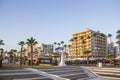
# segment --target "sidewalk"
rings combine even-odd
[[[3,67],[1,68],[0,69],[0,70],[4,70],[8,69],[6,70],[13,69],[13,70],[16,69],[28,68],[32,68],[31,67],[30,65],[22,65],[22,68],[21,68],[19,64],[7,63],[3,63]],[[47,67],[45,68],[50,67],[53,65],[33,65],[33,68],[44,68]]]

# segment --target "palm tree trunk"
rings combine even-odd
[[[0,55],[0,68],[2,68],[2,55]]]
[[[119,54],[118,56],[120,56],[120,44],[119,42],[118,46],[119,50],[118,54]],[[120,41],[120,39],[118,40]]]
[[[110,41],[112,44],[112,40],[110,36]]]
[[[88,64],[89,64],[88,55],[86,55],[87,63]]]
[[[20,67],[22,67],[22,48],[21,46],[21,50],[20,59]]]
[[[112,67],[112,58],[110,58],[110,63]]]
[[[15,65],[15,55],[14,53],[13,62]]]
[[[33,69],[33,45],[31,43],[31,66]]]
[[[69,46],[69,58],[71,58],[71,54],[70,50],[71,48]]]
[[[68,56],[66,52],[66,48],[65,49],[65,53],[67,59],[68,57]]]

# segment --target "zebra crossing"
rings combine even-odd
[[[37,74],[32,72],[32,71],[27,70],[23,69],[18,69],[20,70],[0,70],[0,80],[53,80],[53,79],[40,75]]]
[[[53,69],[38,69],[40,70],[48,73],[51,74],[59,76],[63,78],[66,78],[70,80],[75,80],[81,78],[88,78],[89,77],[85,72],[84,74],[84,70],[80,68],[55,68]]]
[[[44,68],[40,69],[42,68],[39,69],[27,68],[16,70],[0,70],[0,80],[102,80],[96,76],[89,71],[87,70],[83,67],[51,67],[49,68]]]
[[[105,68],[91,67],[86,67],[95,74],[99,76],[100,77],[104,78],[106,80],[120,80],[120,68]]]

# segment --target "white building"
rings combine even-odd
[[[107,45],[107,54],[114,53],[114,43],[112,42],[108,44]]]
[[[115,58],[119,56],[118,53],[118,46],[115,46],[114,49],[114,56]]]
[[[53,53],[54,46],[52,45],[54,44],[45,44],[41,43],[43,44],[37,44],[35,47],[35,49],[37,49],[39,53],[39,55],[47,55],[49,53]]]
[[[72,58],[72,41],[70,39],[68,42],[68,58]]]
[[[45,44],[41,43],[43,44],[37,44],[33,46],[33,57],[38,57],[43,55],[47,55],[49,52],[52,53],[53,53],[53,45],[51,44]],[[22,57],[26,56],[26,57],[30,58],[31,54],[31,50],[30,46],[28,46],[24,48],[22,53]],[[18,53],[19,55],[17,56],[20,56],[20,52],[21,54],[20,50]]]

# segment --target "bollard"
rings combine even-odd
[[[98,65],[99,68],[103,67],[102,66],[102,62],[99,62]]]

